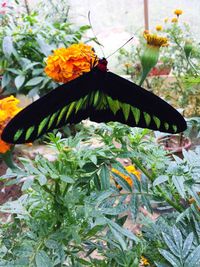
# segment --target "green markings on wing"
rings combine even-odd
[[[174,131],[175,134],[177,131],[177,126],[176,125],[172,125],[172,127]]]
[[[164,124],[165,129],[168,130],[169,129],[169,125],[166,121]]]
[[[160,128],[161,122],[159,118],[155,116],[153,116],[153,119],[158,129]]]
[[[21,129],[17,130],[17,132],[15,134],[13,139],[15,143],[19,138],[20,138],[23,132],[23,129]]]
[[[65,107],[61,109],[60,113],[57,120],[57,124],[55,125],[59,125],[60,122],[64,116],[67,111],[67,106],[65,106]]]
[[[47,124],[49,120],[50,114],[49,116],[43,119],[40,123],[38,127],[38,134],[39,136]]]
[[[52,117],[50,117],[47,129],[50,129],[54,123],[55,123],[56,119],[57,116],[60,111],[59,109],[57,112],[53,113],[54,114],[50,116]]]
[[[140,110],[137,108],[131,106],[131,110],[133,115],[135,119],[136,125],[139,123],[140,117]]]
[[[149,126],[151,121],[151,117],[147,112],[143,112],[144,117],[147,127]]]
[[[36,127],[32,126],[31,127],[30,126],[26,132],[25,137],[26,142],[28,139],[29,139],[35,128]]]

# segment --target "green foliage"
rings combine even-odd
[[[83,35],[88,30],[89,26],[85,25],[86,26],[76,27],[70,23],[67,17],[65,17],[65,21],[59,18],[52,20],[47,14],[46,19],[42,19],[40,15],[35,11],[31,11],[28,13],[23,13],[16,15],[8,9],[7,13],[0,19],[0,27],[1,31],[0,36],[0,74],[2,75],[1,86],[5,95],[11,94],[22,93],[32,97],[38,94],[41,95],[53,89],[56,85],[50,78],[46,76],[44,72],[45,62],[45,58],[55,49],[59,47],[67,47],[74,43],[80,42]],[[17,10],[18,4],[11,9]],[[53,14],[49,14],[50,17]]]
[[[1,179],[7,184],[22,184],[23,195],[17,200],[8,202],[1,206],[0,211],[12,214],[12,222],[1,221],[0,263],[4,266],[15,266],[19,265],[28,266],[111,266],[138,267],[142,255],[146,257],[152,266],[181,266],[186,267],[194,254],[198,262],[199,239],[200,229],[198,225],[199,218],[198,209],[200,205],[199,188],[200,175],[199,168],[200,150],[184,152],[184,159],[174,157],[174,161],[167,157],[166,152],[155,145],[154,138],[149,135],[150,131],[136,129],[117,123],[99,124],[98,128],[93,124],[87,127],[82,127],[81,131],[73,137],[62,139],[60,135],[49,134],[50,146],[56,156],[54,161],[47,160],[44,156],[38,155],[34,159],[20,158],[23,168],[13,170],[9,169]],[[127,159],[131,159],[132,163],[141,173],[141,179],[128,172],[117,159]],[[127,219],[127,214],[131,215],[133,223],[142,224],[140,237],[123,226]],[[153,221],[144,216],[140,210],[144,206],[150,213],[156,208],[162,215],[157,220]],[[122,176],[129,176],[133,185],[124,180]],[[115,182],[120,185],[122,191],[116,187]],[[115,146],[115,142],[119,143],[119,148]],[[112,172],[113,168],[119,172]]]

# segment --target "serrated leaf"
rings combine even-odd
[[[139,240],[133,233],[128,230],[125,229],[120,226],[111,220],[110,220],[106,218],[105,217],[107,224],[108,222],[108,225],[112,227],[117,231],[123,235],[129,238],[130,239],[134,240],[136,242],[140,241]]]
[[[180,231],[177,227],[173,227],[172,231],[173,233],[174,240],[176,244],[177,248],[178,249],[180,253],[178,254],[181,254],[183,243],[182,235]]]
[[[183,248],[182,253],[184,258],[186,258],[188,255],[191,249],[192,244],[194,235],[193,235],[192,231],[187,237],[185,240],[184,245],[183,243]]]
[[[139,199],[138,195],[134,194],[131,198],[130,202],[130,206],[131,214],[134,219],[138,218],[137,217],[139,205]]]
[[[121,247],[123,250],[127,250],[127,248],[126,244],[124,240],[118,231],[117,231],[112,227],[109,225],[109,227],[114,237],[119,243]]]
[[[173,241],[171,237],[164,233],[162,233],[163,237],[164,240],[166,244],[170,250],[174,255],[180,256],[179,249]]]
[[[108,167],[104,164],[101,168],[100,173],[100,178],[102,190],[106,190],[110,188],[110,175]]]
[[[189,254],[189,255],[185,261],[185,262],[184,266],[193,267],[199,267],[200,265],[200,244],[199,246],[195,248],[191,254]]]
[[[180,267],[180,265],[178,259],[169,252],[163,249],[159,249],[160,254],[169,262],[170,262],[173,267]]]
[[[178,192],[181,196],[183,198],[185,198],[185,194],[184,181],[185,181],[183,176],[177,176],[173,175],[172,178],[172,180]]]
[[[153,186],[156,186],[162,183],[163,183],[168,180],[168,176],[166,175],[161,175],[155,179],[153,183]]]

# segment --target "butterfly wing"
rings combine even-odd
[[[159,97],[137,85],[111,72],[107,72],[105,77],[104,84],[102,87],[102,90],[107,97],[108,101],[107,108],[100,110],[91,116],[91,120],[98,122],[117,121],[128,125],[134,127],[134,126],[143,128],[147,128],[164,132],[174,133],[183,132],[186,128],[186,123],[184,119],[180,113],[175,109]]]
[[[2,140],[7,141],[5,142],[16,144],[23,143],[32,142],[39,137],[53,129],[58,128],[68,123],[78,123],[84,119],[88,118],[91,112],[90,108],[88,104],[89,100],[88,97],[90,93],[94,87],[94,80],[93,76],[92,71],[85,74],[78,78],[60,86],[31,104],[24,109],[20,112],[8,123],[3,132],[1,136]]]

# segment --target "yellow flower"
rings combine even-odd
[[[164,22],[167,23],[169,19],[167,17],[166,19],[165,17]]]
[[[143,256],[141,256],[140,263],[141,264],[144,266],[150,266],[150,262],[149,264],[148,259]]]
[[[48,57],[46,62],[47,64],[45,68],[45,71],[47,75],[57,82],[60,82],[65,83],[74,79],[86,72],[89,72],[94,65],[97,64],[97,58],[91,46],[82,43],[78,44],[74,44],[67,48],[59,48],[55,50],[53,54]]]
[[[3,130],[6,125],[6,124],[22,109],[18,107],[19,102],[20,101],[13,96],[9,96],[11,97],[7,97],[1,100],[0,101],[0,137]],[[5,153],[10,149],[11,145],[7,143],[0,139],[0,153]]]
[[[132,188],[133,182],[130,176],[128,176],[122,173],[116,169],[114,168],[113,167],[111,171],[116,174],[123,178]],[[125,168],[130,174],[134,174],[140,182],[141,178],[141,172],[136,169],[133,165],[128,165],[130,166],[126,166]],[[121,186],[116,186],[119,187]]]
[[[133,67],[132,66],[132,64],[130,63],[126,63],[123,65],[127,68]]]
[[[144,37],[147,41],[147,43],[149,46],[158,47],[162,47],[170,45],[168,43],[168,39],[165,37],[158,36],[157,34],[153,34],[147,33],[144,32]]]
[[[156,25],[156,30],[158,31],[162,31],[163,29],[162,25]]]
[[[180,9],[176,9],[175,11],[174,9],[174,14],[178,16],[182,15],[183,13],[184,12]]]
[[[136,169],[135,166],[131,165],[127,166],[124,168],[130,173],[135,175],[140,182],[141,179],[141,172]]]
[[[176,18],[172,18],[171,22],[173,23],[177,23],[178,21],[178,19]]]

